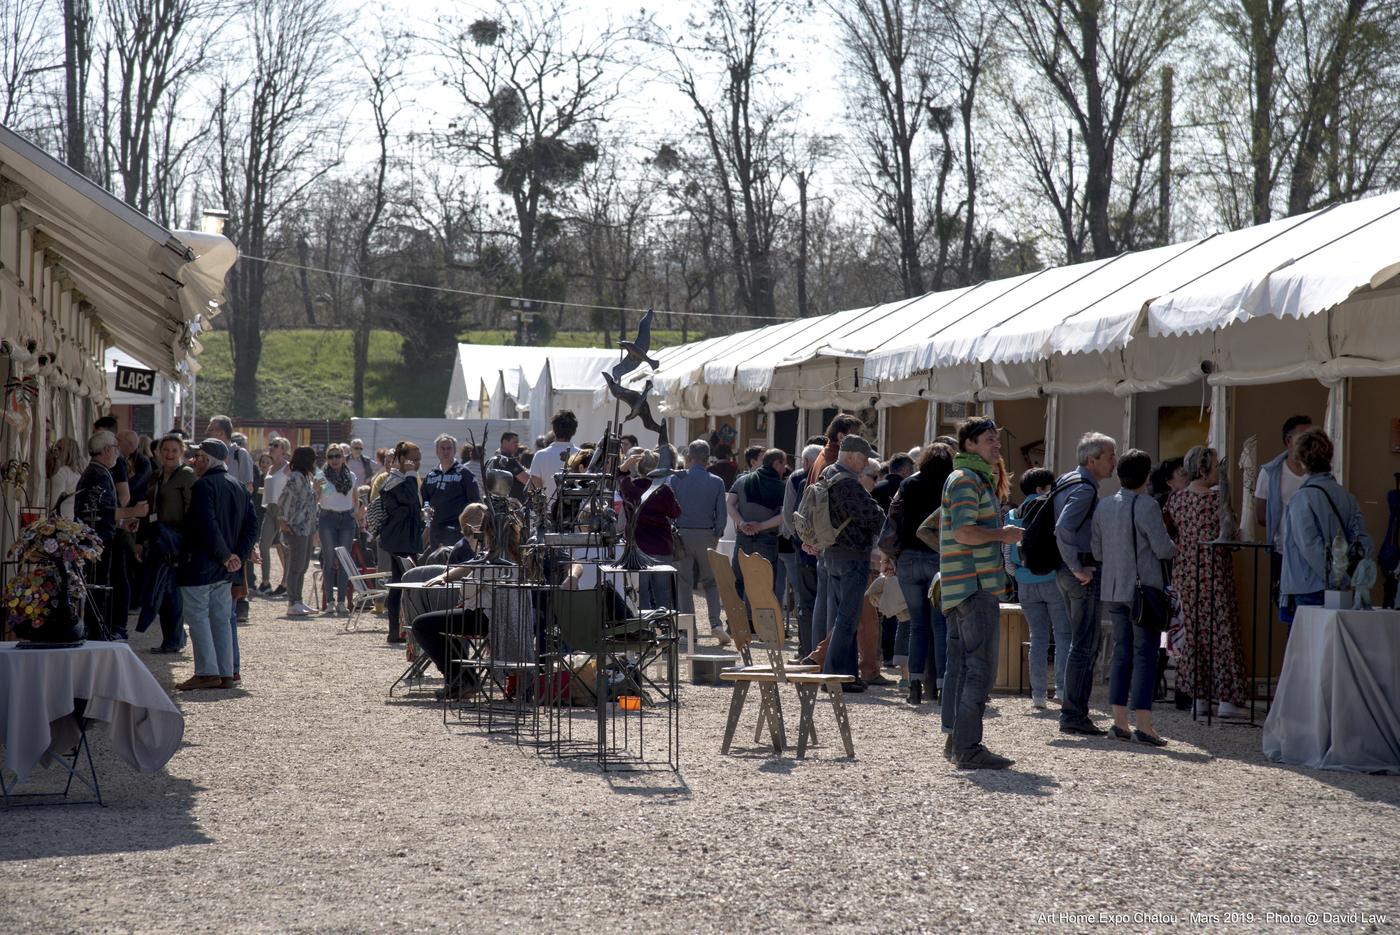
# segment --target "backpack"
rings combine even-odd
[[[1076,485],[1090,483],[1081,477],[1076,476],[1054,486],[1046,496],[1021,509],[1020,516],[1024,525],[1024,532],[1020,548],[1021,564],[1033,574],[1043,575],[1055,572],[1063,565],[1055,535],[1056,517],[1053,505],[1055,497]],[[1092,508],[1080,523],[1079,530],[1089,520],[1093,512]]]
[[[832,547],[850,520],[843,521],[839,527],[832,524],[830,509],[830,480],[819,478],[806,484],[799,505],[793,515],[793,526],[801,541],[820,552]]]

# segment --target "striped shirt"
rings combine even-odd
[[[973,524],[988,529],[1001,529],[998,504],[989,481],[975,471],[965,467],[956,470],[950,475],[944,487],[940,533],[941,569],[941,607],[946,614],[979,590],[989,591],[1000,599],[1006,593],[1006,579],[999,542],[993,540],[978,546],[969,546],[958,542],[954,537],[954,530]]]

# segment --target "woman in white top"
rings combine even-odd
[[[327,447],[325,464],[317,479],[319,514],[320,556],[323,578],[325,615],[330,616],[347,614],[349,583],[347,575],[341,567],[335,549],[343,547],[348,550],[352,547],[356,531],[354,490],[355,478],[346,461],[346,452],[342,445],[332,444]]]
[[[82,456],[80,446],[73,438],[64,437],[56,440],[50,448],[46,458],[46,466],[49,483],[49,499],[48,506],[51,514],[56,508],[63,518],[70,520],[74,518],[74,497],[79,479],[85,467],[85,460]]]

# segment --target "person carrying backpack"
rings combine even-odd
[[[832,619],[830,646],[824,662],[823,672],[853,676],[856,680],[845,687],[846,691],[864,692],[867,683],[860,678],[856,646],[858,625],[870,569],[870,552],[886,517],[860,479],[873,450],[863,437],[851,433],[840,444],[837,462],[824,471],[821,479],[826,485],[830,524],[837,531],[822,555],[822,572],[827,576]],[[809,490],[821,489],[819,485],[812,485]]]
[[[1078,468],[1060,477],[1048,498],[1055,515],[1055,537],[1062,565],[1057,571],[1057,584],[1067,605],[1071,634],[1059,726],[1062,733],[1101,737],[1106,733],[1089,718],[1089,702],[1092,689],[1092,673],[1098,643],[1100,615],[1098,565],[1092,550],[1092,518],[1097,501],[1099,483],[1114,473],[1117,461],[1115,439],[1100,433],[1090,432],[1081,437],[1077,450]]]

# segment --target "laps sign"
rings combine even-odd
[[[145,396],[153,396],[155,371],[139,368],[123,366],[118,366],[116,377],[116,391]]]

